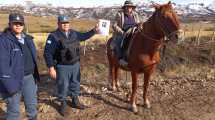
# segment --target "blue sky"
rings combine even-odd
[[[82,6],[86,7],[89,6],[89,7],[101,5],[109,6],[115,4],[123,5],[123,4],[125,0],[30,0],[33,1],[35,3],[42,3],[40,4],[50,3],[54,5],[55,6],[59,5],[62,6],[68,7],[69,6],[79,7]],[[208,4],[212,2],[214,0],[171,0],[171,1],[182,4],[191,3],[189,2],[196,3],[203,3]],[[27,0],[0,0],[0,4],[11,4],[13,3],[18,4],[23,4],[25,3],[23,2]],[[169,1],[170,0],[153,0],[159,3],[165,3]],[[135,4],[136,3],[142,0],[133,0]],[[148,1],[150,0],[146,0],[144,1]]]

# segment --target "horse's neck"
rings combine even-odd
[[[142,53],[147,54],[151,56],[153,56],[155,52],[157,52],[160,47],[164,37],[164,35],[158,33],[162,33],[157,29],[156,22],[155,18],[154,20],[155,15],[154,18],[152,15],[152,17],[148,19],[144,24],[143,22],[143,30],[137,34],[138,38],[137,36],[136,39],[134,43],[135,48],[136,48],[140,49],[135,53],[138,53],[138,51]]]
[[[155,15],[152,15],[143,25],[143,30],[144,28],[143,33],[144,35],[145,33],[145,35],[150,37],[154,39],[160,40],[164,38],[164,34],[158,29],[158,24],[157,24],[155,19]]]

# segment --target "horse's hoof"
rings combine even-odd
[[[112,87],[108,87],[109,92],[110,91],[113,91]]]
[[[116,92],[114,91],[117,91],[117,89],[118,88],[114,87],[113,86],[112,91]]]
[[[145,108],[150,109],[151,107],[151,105],[149,101],[150,100],[146,100],[144,106]]]
[[[138,114],[138,110],[136,106],[132,106],[132,104],[129,108],[129,110],[135,114]]]
[[[109,86],[108,89],[110,91],[116,91],[117,90],[116,87]]]

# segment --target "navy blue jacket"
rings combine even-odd
[[[23,51],[21,45],[18,41],[16,37],[13,33],[8,30],[0,35],[0,93],[6,93],[13,94],[20,90],[21,88],[24,75],[24,60]],[[25,34],[25,44],[27,44],[29,46],[35,65],[34,77],[37,81],[40,80],[36,60],[36,50],[35,46],[33,42],[33,37],[29,36],[30,35]]]
[[[62,34],[66,37],[65,33],[64,33],[58,29],[57,30],[53,32],[48,36],[45,47],[44,52],[44,56],[46,63],[48,67],[49,68],[53,66],[55,66],[55,57],[56,59],[55,55],[56,51],[60,46],[60,41],[55,39],[56,38],[52,35],[55,34]],[[90,30],[89,32],[83,33],[78,32],[74,30],[71,29],[70,28],[68,37],[71,38],[72,38],[79,41],[83,41],[88,39],[94,35],[95,33],[94,29]]]

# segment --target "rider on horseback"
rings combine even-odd
[[[118,57],[119,63],[123,66],[127,66],[127,63],[124,58],[123,54],[123,50],[125,46],[125,42],[126,44],[128,41],[126,37],[130,35],[131,28],[135,27],[140,22],[138,14],[134,11],[136,7],[130,0],[126,0],[124,3],[124,5],[121,10],[117,13],[115,20],[116,21],[113,25],[114,34],[113,35],[114,41],[115,41],[117,45],[116,46],[116,52]]]

